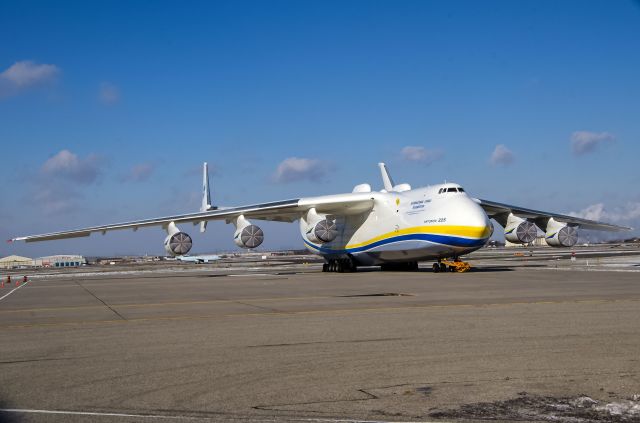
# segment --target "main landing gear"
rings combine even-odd
[[[337,272],[342,273],[349,272],[353,272],[357,271],[357,267],[351,258],[345,258],[341,259],[330,259],[325,263],[323,265],[322,272]]]
[[[461,273],[466,272],[471,270],[470,263],[461,261],[457,256],[453,261],[449,261],[445,259],[438,260],[438,262],[433,264],[433,273],[446,272],[456,272]]]

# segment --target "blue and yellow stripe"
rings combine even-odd
[[[485,226],[467,226],[445,225],[439,225],[435,226],[419,226],[408,228],[386,233],[372,238],[364,242],[349,244],[342,248],[330,248],[314,244],[303,238],[304,242],[310,247],[319,252],[330,254],[363,252],[387,244],[403,241],[426,241],[446,245],[458,247],[477,247],[482,246],[491,234],[491,227]]]

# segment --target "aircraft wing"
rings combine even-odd
[[[292,222],[298,219],[311,208],[316,208],[317,213],[337,214],[342,215],[363,213],[369,211],[373,206],[374,201],[370,194],[365,193],[357,194],[343,194],[287,200],[236,207],[222,208],[198,212],[112,224],[89,227],[80,229],[16,237],[9,240],[9,242],[18,241],[33,242],[71,238],[86,237],[98,232],[103,234],[113,230],[131,229],[136,230],[143,227],[156,226],[166,227],[172,222],[176,224],[185,223],[198,224],[203,221],[218,220],[226,220],[228,224],[235,218],[242,215],[246,218],[271,221]]]
[[[480,199],[475,199],[483,208],[489,217],[494,218],[500,223],[501,217],[507,216],[510,212],[522,218],[529,219],[536,222],[542,222],[552,218],[556,221],[576,225],[584,229],[618,232],[631,230],[632,228],[605,223],[566,215],[541,211]]]

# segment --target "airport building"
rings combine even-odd
[[[33,259],[25,257],[15,255],[11,255],[0,259],[0,268],[5,269],[10,269],[24,267],[33,267]]]
[[[39,258],[34,260],[34,265],[38,267],[76,267],[88,264],[87,263],[86,258],[80,255],[55,255]]]
[[[88,264],[86,258],[80,255],[56,255],[38,258],[34,259],[26,257],[12,255],[0,259],[0,268],[5,269],[10,269],[30,267],[52,267],[56,268],[65,267],[76,267]]]

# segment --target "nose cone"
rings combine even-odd
[[[473,200],[469,199],[468,212],[467,210],[468,216],[469,226],[477,227],[477,237],[480,239],[487,240],[491,236],[493,231],[493,227],[488,216],[482,207]]]
[[[457,203],[454,208],[456,210],[452,214],[451,222],[460,228],[460,234],[471,241],[477,241],[473,243],[483,245],[492,234],[493,228],[489,218],[483,208],[469,197],[458,198]]]

